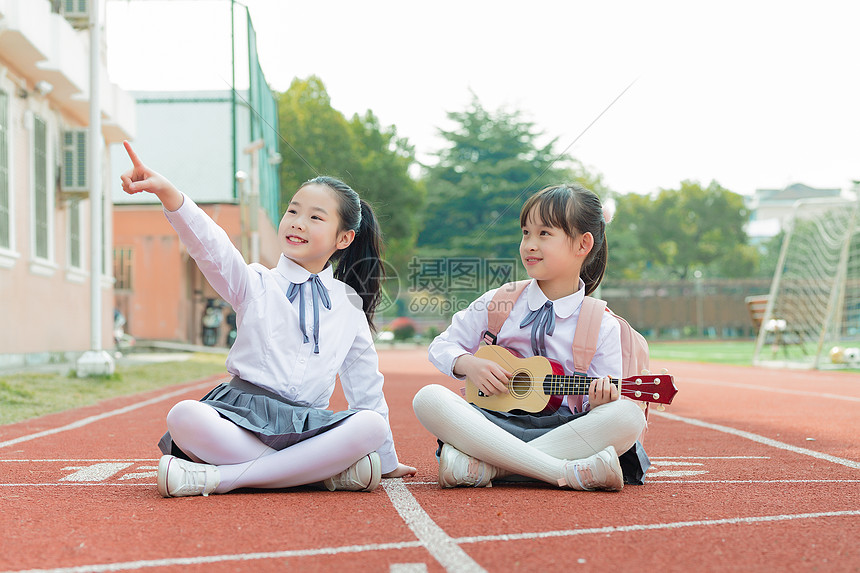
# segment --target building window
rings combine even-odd
[[[11,249],[11,207],[9,189],[8,146],[8,96],[6,92],[0,91],[0,248],[7,249]]]
[[[114,250],[114,276],[116,281],[114,287],[116,291],[132,291],[132,271],[133,251],[131,247],[116,247]]]
[[[35,241],[34,246],[36,258],[49,259],[50,214],[49,205],[48,175],[47,140],[47,131],[45,122],[35,116],[34,121],[34,158],[33,162],[34,182],[34,225],[33,223]]]
[[[81,269],[82,265],[81,252],[82,254],[80,227],[81,229],[80,203],[80,199],[72,199],[69,203],[69,219],[68,223],[69,233],[69,267]]]

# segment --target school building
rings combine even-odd
[[[107,179],[108,145],[135,136],[134,100],[107,79],[106,47],[102,42],[99,67],[101,122],[101,146],[88,141],[90,94],[90,36],[86,3],[54,2],[47,0],[0,0],[0,318],[0,367],[44,362],[57,357],[70,359],[91,348],[91,284],[94,275],[90,255],[90,187],[86,164],[93,149],[101,149],[103,213],[104,225],[101,246],[105,267],[100,274],[101,308],[95,315],[101,317],[101,347],[112,348],[113,284],[111,273],[111,205]]]

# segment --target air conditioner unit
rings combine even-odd
[[[87,166],[88,144],[88,131],[84,129],[71,129],[63,132],[61,179],[61,191],[66,194],[74,195],[80,197],[86,197],[89,192],[89,186]]]
[[[62,12],[64,16],[75,28],[80,29],[85,28],[89,26],[89,18],[90,0],[62,0]]]

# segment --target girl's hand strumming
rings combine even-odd
[[[382,475],[383,478],[394,478],[408,476],[414,476],[417,472],[416,468],[399,463],[398,468],[388,473]]]
[[[128,194],[135,194],[141,192],[148,192],[156,195],[168,211],[174,211],[181,207],[184,199],[182,195],[167,179],[145,166],[133,150],[129,142],[124,140],[125,148],[132,162],[132,168],[121,175],[122,189]]]
[[[456,375],[465,376],[481,391],[487,395],[503,394],[509,392],[507,384],[513,376],[501,366],[495,362],[468,354],[459,357],[455,362],[453,371]]]
[[[610,377],[605,377],[593,380],[589,387],[588,398],[589,404],[592,409],[600,405],[619,399],[619,394],[618,387],[610,382]]]

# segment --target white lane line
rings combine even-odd
[[[219,555],[183,558],[171,558],[88,565],[47,569],[13,570],[5,571],[1,573],[96,573],[133,570],[156,567],[188,566],[212,563],[235,561],[250,561],[268,559],[278,559],[324,555],[334,555],[346,553],[359,553],[367,551],[392,550],[421,547],[421,543],[416,541],[381,544],[356,545],[302,550],[291,550],[285,551]]]
[[[819,398],[825,398],[843,401],[860,402],[860,397],[849,396],[798,390],[794,390],[764,386],[744,384],[740,383],[726,382],[692,378],[684,378],[684,383],[696,383],[705,385],[722,386],[738,388],[746,390],[758,390],[775,393],[787,394]]]
[[[855,483],[860,483],[860,479],[796,479],[774,480],[677,480],[659,479],[653,480],[646,480],[647,484],[669,483],[674,484],[769,484],[792,484],[823,483],[832,484]]]
[[[454,540],[457,544],[477,543],[493,541],[503,541],[536,539],[622,532],[636,532],[652,530],[677,529],[689,527],[713,526],[773,522],[803,519],[814,519],[830,517],[860,516],[860,510],[841,511],[748,517],[663,523],[618,526],[528,533],[479,536],[458,538]]]
[[[146,458],[134,459],[112,458],[89,459],[75,458],[73,459],[67,458],[61,459],[0,459],[0,463],[5,462],[32,463],[31,462],[95,462],[158,462],[159,458]]]
[[[425,573],[428,571],[427,567],[425,563],[401,563],[397,564],[392,564],[389,569],[389,573]]]
[[[359,545],[273,552],[223,555],[137,561],[118,563],[87,565],[61,568],[6,571],[1,573],[98,573],[116,571],[124,571],[155,567],[165,567],[235,561],[245,561],[353,553],[369,551],[392,550],[426,547],[422,541]],[[486,536],[465,537],[454,539],[448,537],[449,542],[459,549],[458,544],[463,544],[500,541],[523,540],[598,534],[633,532],[691,527],[730,525],[834,517],[860,516],[860,510],[842,511],[735,518],[606,527]],[[445,567],[449,570],[464,571],[468,569],[452,569]],[[402,486],[393,489],[398,492]]]
[[[484,572],[485,570],[454,542],[428,515],[409,491],[401,478],[384,480],[383,486],[397,512],[427,550],[443,567],[446,571],[469,572]]]
[[[793,479],[771,480],[682,480],[652,479],[648,478],[646,485],[667,483],[676,484],[737,483],[750,484],[805,484],[818,483],[839,484],[860,483],[860,479]],[[121,487],[134,486],[155,488],[155,482],[132,483],[102,482],[54,482],[50,483],[0,483],[0,487],[52,487],[59,486],[72,487],[76,486],[89,487]],[[437,482],[408,482],[408,486],[435,484]],[[119,480],[140,478],[130,478],[123,476]],[[497,487],[506,487],[505,483],[500,483]],[[511,487],[516,487],[517,483],[512,483]]]
[[[192,391],[204,388],[210,388],[217,385],[218,381],[214,381],[189,387],[176,391],[148,400],[115,410],[88,417],[60,427],[47,430],[33,434],[22,436],[8,441],[0,442],[0,448],[39,438],[56,434],[66,431],[79,428],[89,424],[95,422],[114,416],[124,414]]]
[[[719,459],[770,459],[770,456],[663,456],[661,457],[648,457],[652,461],[679,460],[698,459],[702,460]],[[100,461],[99,459],[94,461]]]
[[[821,459],[856,469],[860,469],[860,462],[839,457],[795,446],[759,435],[729,427],[710,423],[691,418],[687,418],[664,412],[656,411],[651,414],[672,420],[686,423],[692,425],[722,432],[744,438],[773,447],[799,454]]]

